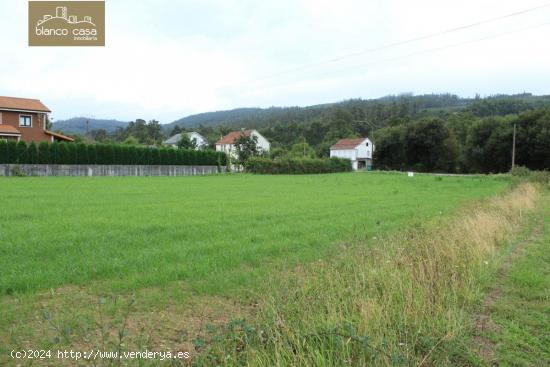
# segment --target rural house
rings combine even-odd
[[[241,130],[239,131],[233,131],[226,135],[216,142],[215,146],[217,151],[223,152],[233,157],[236,157],[236,149],[234,143],[237,138],[243,134],[248,137],[253,137],[257,138],[257,145],[258,149],[262,152],[269,152],[270,148],[270,144],[268,140],[264,137],[256,130]]]
[[[197,150],[205,148],[208,146],[208,141],[203,136],[196,132],[188,132],[184,133],[180,133],[173,136],[163,142],[163,144],[171,146],[177,149],[178,145],[178,144],[181,139],[183,134],[186,134],[189,138],[190,141],[195,141],[196,149]]]
[[[362,169],[371,169],[372,165],[372,155],[375,149],[375,147],[368,138],[355,138],[351,139],[342,139],[340,140],[330,147],[330,157],[336,157],[351,160],[353,169],[355,170]]]
[[[51,112],[41,101],[34,99],[30,99],[10,97],[0,97],[0,139],[7,140],[22,140],[28,143],[32,141],[38,143],[44,141],[48,142],[61,141],[75,141],[72,138],[56,133],[47,130],[47,114]]]

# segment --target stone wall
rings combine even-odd
[[[0,164],[0,176],[102,176],[180,176],[203,175],[214,174],[226,171],[226,167],[208,166],[190,166],[168,165],[58,165],[38,164],[34,165],[24,164]]]

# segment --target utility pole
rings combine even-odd
[[[514,123],[513,130],[513,134],[512,151],[512,167],[511,165],[512,170],[514,169],[515,165],[515,159],[516,141],[516,123]]]

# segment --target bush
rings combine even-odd
[[[21,140],[17,143],[16,148],[16,163],[24,164],[27,163],[27,147],[25,142]]]
[[[39,144],[38,149],[38,163],[41,164],[46,164],[50,163],[50,146],[51,145],[44,141]]]
[[[347,172],[352,170],[351,161],[338,158],[323,159],[303,158],[285,158],[278,160],[272,160],[267,158],[255,157],[251,157],[245,164],[245,170],[248,172],[263,174],[313,174],[324,173]]]
[[[9,159],[8,149],[8,145],[7,141],[4,140],[0,140],[0,164],[3,163],[7,163]]]
[[[159,165],[196,165],[225,166],[227,161],[225,154],[211,150],[203,151],[141,147],[109,144],[98,144],[88,145],[81,143],[52,142],[54,143],[41,142],[38,146],[33,141],[28,145],[23,141],[18,142],[12,140],[8,141],[0,141],[0,164],[93,164],[148,165],[152,164]]]
[[[514,180],[514,183],[517,184],[527,181],[541,184],[550,186],[550,171],[535,171],[531,170],[526,167],[522,166],[516,166],[511,170],[511,174]]]
[[[512,176],[523,177],[527,177],[531,175],[532,171],[526,167],[522,166],[515,166],[510,172]]]
[[[33,141],[28,145],[27,150],[27,162],[25,163],[32,164],[37,164],[38,162],[38,150],[36,145],[34,141]]]

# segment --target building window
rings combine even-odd
[[[367,141],[366,144],[367,148],[369,145],[369,143]]]
[[[28,115],[20,115],[20,119],[19,126],[22,127],[32,127],[32,116]]]

